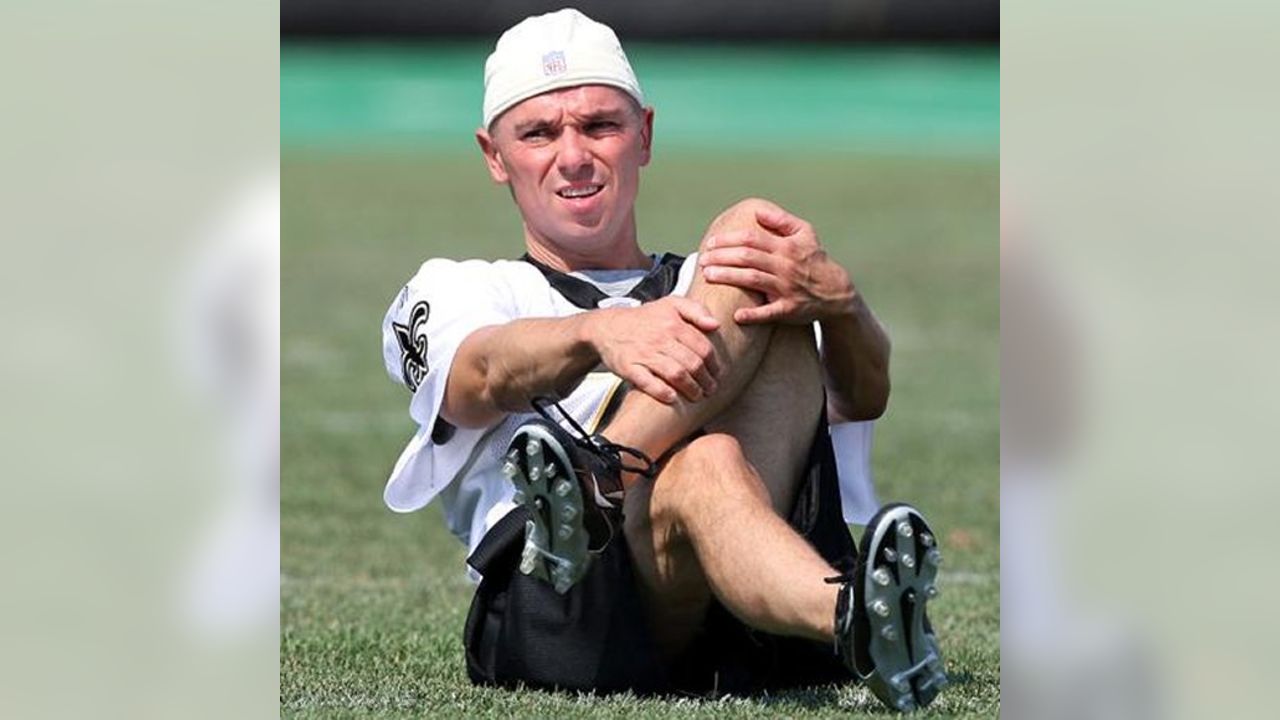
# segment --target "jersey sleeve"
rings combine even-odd
[[[453,478],[454,465],[460,465],[484,430],[455,430],[438,418],[455,354],[466,337],[479,328],[508,322],[518,317],[519,308],[508,285],[490,263],[479,261],[459,262],[441,259],[428,261],[398,293],[382,322],[382,354],[388,375],[412,394],[409,411],[420,428],[394,468],[383,498],[391,509],[406,512],[425,506]]]

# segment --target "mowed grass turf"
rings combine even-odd
[[[511,258],[521,253],[520,225],[507,192],[489,183],[477,153],[348,153],[293,149],[283,155],[283,239],[281,709],[286,716],[599,717],[829,717],[884,713],[865,688],[826,687],[762,697],[711,700],[602,697],[473,687],[466,678],[461,633],[472,589],[463,572],[464,547],[446,531],[437,508],[400,516],[382,506],[381,491],[388,472],[414,427],[407,413],[409,393],[386,377],[380,351],[380,321],[390,300],[426,257]],[[891,409],[877,425],[873,464],[880,499],[912,501],[924,510],[942,539],[946,559],[941,596],[930,609],[954,682],[924,716],[994,717],[999,711],[998,444],[998,165],[995,158],[931,160],[806,153],[664,154],[659,141],[653,165],[645,171],[638,218],[645,249],[689,252],[716,211],[747,195],[767,196],[814,222],[830,252],[852,271],[856,283],[890,330],[893,341]]]

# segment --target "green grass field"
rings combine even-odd
[[[605,698],[475,688],[466,679],[460,635],[472,588],[463,573],[464,547],[446,531],[435,507],[410,515],[393,515],[381,503],[381,487],[401,447],[414,430],[407,413],[408,394],[385,376],[380,353],[380,321],[387,304],[420,262],[431,256],[509,258],[521,252],[518,220],[506,192],[489,184],[477,154],[466,141],[443,147],[291,142],[287,132],[282,160],[283,236],[281,711],[291,717],[331,716],[816,717],[882,712],[870,695],[858,687],[820,688],[768,697],[717,700]],[[653,165],[644,174],[639,219],[646,249],[690,251],[714,212],[745,195],[767,196],[811,220],[889,328],[894,342],[891,410],[879,424],[873,461],[880,497],[918,503],[942,537],[947,558],[941,598],[930,607],[955,683],[925,715],[992,718],[999,712],[998,343],[998,160],[992,152],[872,154],[851,149],[827,152],[781,137],[765,151],[740,146],[697,150],[690,143],[664,151],[660,120]],[[290,95],[286,84],[283,125],[289,126]],[[660,118],[680,115],[659,105]]]

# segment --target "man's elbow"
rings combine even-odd
[[[450,374],[440,414],[450,423],[460,428],[477,429],[486,428],[494,424],[506,414],[499,408],[493,393],[488,363],[481,361],[470,364],[456,363]]]
[[[889,389],[887,379],[882,389],[877,391],[872,398],[861,404],[857,410],[855,420],[862,421],[876,420],[883,416],[887,410],[889,395]]]
[[[866,421],[876,420],[883,416],[887,410],[890,393],[890,381],[886,373],[872,382],[865,382],[857,391],[854,397],[845,399],[832,396],[828,402],[828,417],[830,423]]]
[[[876,420],[883,416],[887,410],[888,402],[887,393],[882,396],[861,399],[851,403],[843,403],[832,401],[828,403],[828,420],[831,425],[846,422],[859,422]]]
[[[882,338],[882,350],[877,355],[874,368],[858,394],[858,406],[855,411],[855,420],[876,420],[883,416],[887,410],[891,388],[889,365],[891,346],[888,338],[885,334]]]
[[[480,403],[468,401],[464,401],[459,398],[453,398],[452,401],[446,400],[440,411],[440,416],[449,423],[457,427],[467,429],[482,429],[493,425],[502,415],[486,408]]]

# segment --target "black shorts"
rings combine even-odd
[[[853,679],[829,643],[773,635],[748,628],[713,599],[699,635],[675,663],[665,664],[654,646],[640,589],[634,577],[630,551],[621,532],[594,560],[587,574],[562,597],[544,581],[521,574],[517,569],[524,540],[525,509],[520,507],[496,523],[467,561],[483,575],[467,617],[464,638],[469,676],[476,684],[608,692],[715,694],[740,694],[822,684]],[[855,544],[843,519],[833,452],[825,419],[819,426],[789,522],[838,572],[852,571],[856,558]]]

